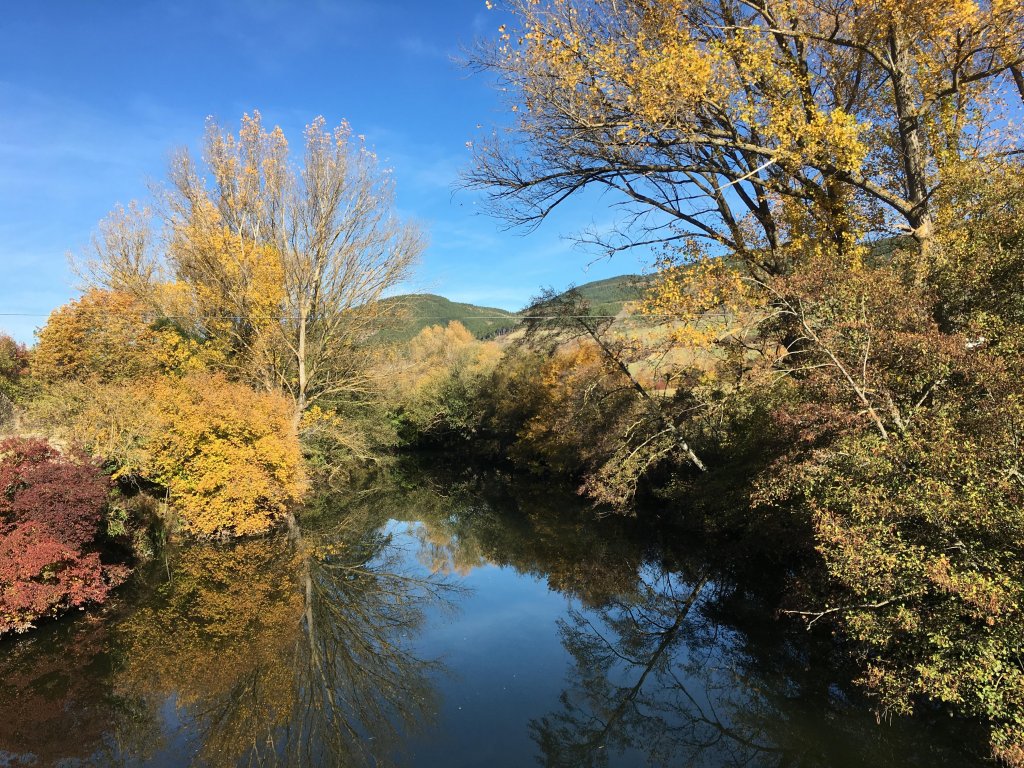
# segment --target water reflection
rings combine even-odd
[[[957,738],[970,732],[963,727],[941,733],[915,721],[880,727],[851,691],[844,692],[831,645],[814,638],[788,633],[761,609],[752,611],[762,625],[760,632],[744,632],[751,605],[736,613],[737,586],[711,580],[726,576],[728,568],[711,568],[707,563],[647,561],[625,591],[599,605],[571,607],[558,623],[562,643],[573,663],[556,709],[531,721],[530,729],[544,765],[553,768],[601,767],[611,765],[741,767],[799,766],[814,767],[977,765]]]
[[[447,607],[458,590],[442,578],[413,573],[386,533],[356,525],[351,517],[306,530],[295,529],[290,536],[241,542],[229,547],[192,546],[173,553],[165,578],[143,605],[110,626],[98,616],[76,626],[70,637],[60,627],[35,641],[14,645],[3,659],[0,706],[18,711],[18,718],[0,718],[0,765],[94,764],[307,765],[402,765],[401,738],[424,726],[435,709],[430,677],[439,670],[436,662],[418,657],[412,646],[427,613]]]
[[[554,768],[669,766],[857,766],[972,765],[952,733],[917,721],[880,729],[862,704],[846,695],[830,646],[773,620],[761,579],[739,576],[730,557],[709,557],[706,549],[683,547],[677,534],[654,535],[649,526],[624,518],[597,519],[569,496],[488,474],[444,478],[416,470],[375,479],[362,490],[313,505],[289,534],[225,547],[193,546],[174,552],[116,608],[45,627],[36,636],[0,645],[0,765],[160,765],[521,766],[539,763]]]
[[[170,704],[174,717],[188,726],[189,738],[185,744],[173,740],[183,729],[153,736],[153,729],[127,729],[118,734],[121,751],[142,759],[158,754],[161,748],[184,750],[214,765],[230,764],[285,722],[292,693],[292,669],[304,602],[295,580],[296,557],[284,539],[248,541],[229,548],[193,547],[177,553],[170,580],[161,586],[156,600],[134,613],[117,628],[118,649],[123,661],[115,676],[115,685],[122,698],[135,697],[141,709],[158,717]]]
[[[0,766],[49,765],[66,758],[81,760],[103,748],[111,720],[111,712],[118,706],[110,684],[103,684],[107,672],[103,650],[108,641],[108,627],[101,617],[90,616],[78,622],[45,628],[42,635],[0,645]]]
[[[513,568],[518,574],[543,580],[551,590],[579,600],[588,605],[599,605],[614,596],[627,595],[636,583],[646,560],[660,555],[661,545],[649,529],[634,519],[618,517],[595,518],[594,511],[580,501],[572,490],[518,482],[492,474],[445,476],[414,469],[415,483],[401,475],[391,475],[389,484],[378,479],[375,490],[349,503],[348,509],[358,505],[369,516],[373,509],[386,510],[387,517],[416,524],[411,533],[417,542],[416,557],[430,572],[465,576],[484,565]]]
[[[451,610],[459,589],[433,574],[419,575],[407,563],[401,551],[391,546],[390,534],[354,524],[352,515],[339,524],[307,531],[301,540],[304,641],[296,648],[295,679],[288,723],[279,736],[275,755],[289,765],[315,765],[404,764],[403,739],[428,724],[437,704],[431,681],[441,671],[438,662],[420,658],[412,649],[428,612]]]
[[[574,664],[570,687],[561,695],[562,710],[532,721],[530,726],[547,766],[606,766],[612,754],[634,749],[644,750],[650,764],[669,764],[686,755],[686,764],[694,764],[702,749],[715,743],[697,727],[707,721],[697,700],[690,694],[678,668],[679,656],[686,654],[687,622],[708,582],[686,583],[671,574],[648,569],[629,603],[616,599],[594,612],[571,609],[567,619],[559,620],[559,632]],[[681,751],[682,746],[698,748]]]
[[[828,643],[774,620],[771,587],[748,573],[753,563],[732,563],[728,554],[681,546],[678,534],[665,533],[676,545],[667,547],[649,527],[622,517],[596,520],[589,510],[566,502],[566,497],[520,486],[510,495],[508,485],[488,477],[463,478],[391,493],[390,515],[417,521],[418,558],[433,569],[467,575],[483,563],[512,568],[519,577],[537,577],[569,600],[556,624],[570,667],[556,706],[528,718],[535,754],[521,754],[521,764],[538,761],[549,768],[581,768],[585,766],[803,766],[812,767],[974,765],[972,731],[963,724],[929,725],[920,720],[879,726],[844,676],[840,654]]]
[[[235,547],[227,558],[218,552],[213,562],[190,558],[186,573],[167,586],[168,599],[154,617],[137,613],[126,630],[145,627],[159,664],[172,665],[174,677],[155,687],[163,696],[174,694],[178,707],[187,709],[200,745],[201,762],[213,765],[283,763],[290,765],[385,765],[397,758],[398,736],[420,728],[433,708],[429,674],[436,665],[414,655],[411,639],[421,629],[428,604],[448,600],[451,588],[441,579],[412,575],[398,552],[389,549],[389,535],[356,525],[351,517],[329,525],[293,533],[289,541],[251,542]],[[138,686],[153,664],[141,653],[142,664],[130,664],[130,684]],[[183,678],[201,687],[194,695],[180,683]],[[212,691],[209,680],[220,680]]]

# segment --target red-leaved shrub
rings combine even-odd
[[[112,588],[123,582],[129,572],[125,566],[102,564],[95,542],[107,500],[109,481],[96,466],[82,458],[63,455],[43,440],[15,438],[0,442],[0,635],[13,631],[24,632],[38,618],[56,615],[70,608],[104,600]]]

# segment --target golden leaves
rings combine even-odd
[[[692,241],[675,255],[664,259],[660,264],[657,277],[639,309],[643,314],[678,320],[673,332],[673,340],[678,344],[691,349],[706,349],[741,326],[742,319],[761,310],[765,302],[765,296],[737,265],[724,258],[712,255]]]
[[[283,519],[290,505],[299,501],[305,489],[301,452],[292,424],[292,407],[282,396],[272,393],[258,393],[218,375],[199,375],[183,380],[157,379],[145,388],[145,399],[150,404],[140,417],[145,419],[149,433],[150,454],[148,465],[139,468],[142,475],[168,488],[185,529],[196,536],[208,537],[227,533],[242,536],[265,532]]]
[[[130,294],[91,289],[80,298],[55,310],[38,336],[38,341],[31,358],[32,374],[45,382],[65,381],[93,377],[102,381],[112,381],[160,373],[170,373],[189,368],[201,350],[198,344],[186,340],[170,328],[157,329],[152,326],[153,310],[146,304]]]
[[[256,392],[221,375],[194,371],[178,376],[157,375],[132,380],[69,382],[53,389],[33,407],[33,413],[51,432],[114,465],[114,478],[133,478],[163,486],[184,532],[202,538],[264,533],[283,521],[291,506],[299,502],[305,492],[305,475],[300,447],[294,428],[292,404],[275,392]]]

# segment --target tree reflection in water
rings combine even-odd
[[[137,612],[120,627],[126,660],[117,678],[120,692],[144,698],[153,712],[172,700],[190,738],[187,750],[195,761],[212,765],[386,765],[400,760],[398,737],[423,726],[434,710],[429,676],[438,665],[413,654],[410,643],[422,625],[427,611],[449,604],[453,587],[441,579],[410,575],[384,533],[358,529],[350,518],[315,530],[294,530],[291,536],[243,542],[229,548],[195,547],[182,553],[158,604]],[[138,754],[143,746],[135,742],[129,751]]]
[[[614,765],[740,767],[797,766],[831,768],[835,766],[960,764],[964,758],[954,743],[936,737],[935,732],[911,727],[906,733],[879,726],[857,713],[832,682],[835,672],[815,657],[823,644],[781,633],[777,638],[753,638],[723,618],[734,593],[709,579],[706,563],[677,573],[649,562],[636,571],[637,581],[626,591],[596,607],[571,608],[558,625],[563,645],[572,658],[572,668],[557,710],[530,722],[530,730],[546,768],[581,768]]]
[[[649,524],[624,518],[595,519],[593,512],[546,488],[519,484],[511,494],[509,484],[471,476],[450,483],[419,475],[415,487],[389,491],[389,514],[416,522],[420,561],[441,572],[463,573],[480,563],[509,566],[520,574],[544,579],[550,589],[569,598],[569,608],[558,622],[560,639],[572,662],[558,710],[529,721],[541,764],[556,768],[615,765],[646,766],[804,766],[808,768],[873,765],[923,766],[976,764],[958,742],[970,729],[931,728],[911,720],[879,727],[848,684],[832,643],[776,620],[778,579],[740,543],[725,549],[696,542],[686,547],[686,537],[668,529],[663,540]]]
[[[596,519],[592,511],[545,487],[494,481],[492,477],[462,476],[452,481],[419,473],[414,483],[390,489],[388,511],[397,518],[417,522],[418,558],[433,570],[462,574],[482,563],[510,567],[520,574],[544,579],[550,589],[568,597],[570,606],[558,624],[561,642],[572,663],[557,710],[529,721],[541,764],[554,768],[617,765],[668,766],[799,766],[829,768],[833,766],[975,764],[957,742],[969,729],[929,728],[919,721],[879,727],[852,693],[829,639],[812,636],[776,619],[778,574],[769,574],[741,541],[725,549],[698,542],[686,547],[688,537],[670,529],[660,533],[648,522],[617,517]]]
[[[123,702],[119,702],[106,679],[107,660],[103,651],[110,638],[107,624],[101,616],[88,615],[77,621],[67,621],[43,627],[25,638],[0,644],[0,766],[9,767],[77,764],[93,755],[106,753],[108,730],[115,711],[121,716],[132,716]]]
[[[188,546],[159,565],[159,584],[136,584],[119,604],[0,648],[0,765],[296,765],[361,766],[466,764],[465,754],[492,754],[495,767],[541,763],[553,768],[616,766],[776,767],[976,765],[955,743],[954,729],[917,722],[881,728],[842,694],[844,675],[836,669],[833,643],[773,619],[777,585],[760,561],[702,543],[686,547],[686,536],[622,517],[599,518],[548,485],[535,487],[490,474],[437,478],[415,470],[389,478],[375,477],[362,489],[305,509],[301,525],[287,535],[220,546]],[[448,711],[468,690],[520,673],[524,657],[503,658],[504,632],[521,640],[540,669],[560,670],[568,659],[565,681],[535,675],[509,695],[488,688],[476,699],[488,705],[475,722],[493,723],[494,732],[472,732]],[[432,619],[464,598],[445,575],[466,574],[481,588],[466,604],[466,622],[481,644],[452,645],[448,626],[436,634]],[[440,644],[454,669],[482,676],[455,681],[413,649]],[[538,600],[539,609],[520,625],[506,611],[509,594]],[[414,738],[438,710],[434,688],[450,699],[442,729]],[[491,741],[511,747],[505,753],[488,752]],[[476,583],[473,570],[482,564],[490,566]]]
[[[632,748],[646,748],[652,758],[661,753],[666,736],[680,725],[665,701],[651,699],[649,692],[675,682],[677,655],[685,645],[687,620],[707,583],[701,580],[692,586],[665,572],[640,583],[634,602],[614,601],[595,613],[572,609],[567,620],[558,621],[563,644],[574,660],[574,687],[561,695],[562,712],[533,721],[530,726],[549,766],[607,765],[610,753]],[[676,752],[674,744],[667,754]]]

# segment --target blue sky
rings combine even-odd
[[[47,313],[76,294],[65,254],[84,249],[96,224],[116,204],[147,197],[147,183],[163,180],[170,150],[183,145],[197,146],[208,114],[235,128],[243,112],[259,109],[267,123],[281,125],[295,147],[303,126],[320,113],[333,125],[346,118],[394,172],[401,213],[422,223],[430,243],[410,290],[437,292],[456,300],[518,310],[543,286],[559,287],[643,269],[639,257],[625,256],[594,262],[594,254],[579,250],[563,236],[612,219],[606,203],[580,200],[532,233],[508,232],[503,223],[480,213],[476,195],[455,191],[459,172],[470,162],[466,144],[483,128],[505,121],[499,96],[483,76],[473,75],[452,60],[477,39],[492,36],[502,20],[480,0],[369,2],[365,0],[137,0],[131,2],[59,0],[44,3],[11,0],[0,26],[0,314],[25,313],[30,317],[0,316],[0,329],[28,342]]]

